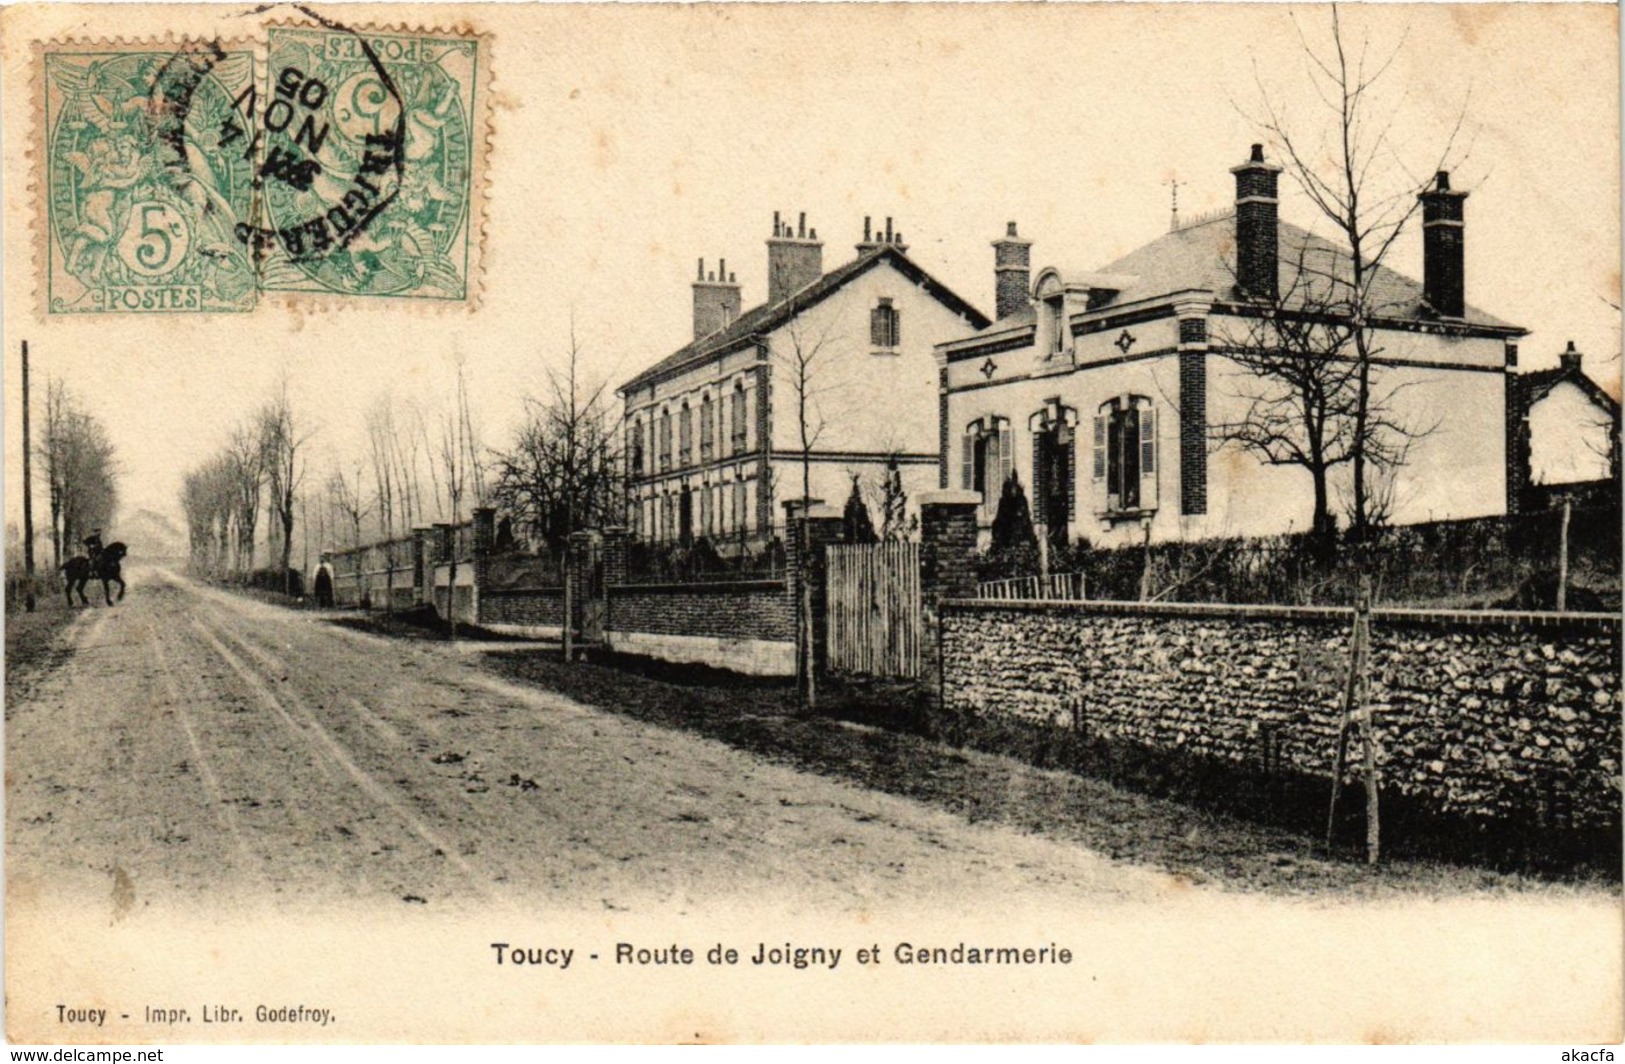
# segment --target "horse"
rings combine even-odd
[[[73,596],[76,590],[82,605],[89,606],[88,600],[85,595],[85,587],[89,580],[96,579],[101,581],[108,606],[115,606],[115,600],[111,594],[110,584],[116,582],[120,588],[118,601],[125,596],[126,585],[121,576],[121,561],[128,553],[126,545],[121,542],[115,542],[106,545],[94,559],[84,556],[75,556],[61,566],[66,579],[65,592],[69,608],[73,606]]]

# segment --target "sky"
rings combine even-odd
[[[20,520],[18,342],[31,341],[38,425],[46,381],[60,376],[105,423],[119,452],[125,513],[146,507],[179,517],[179,485],[284,378],[296,408],[312,428],[307,485],[364,456],[364,414],[381,394],[441,410],[461,358],[484,442],[500,447],[576,339],[586,378],[613,386],[688,341],[695,259],[727,258],[750,306],[762,301],[772,212],[805,213],[825,241],[825,269],[851,258],[865,215],[894,218],[915,260],[974,305],[992,311],[992,241],[1012,219],[1034,243],[1033,265],[1096,269],[1167,230],[1174,179],[1183,216],[1229,207],[1235,191],[1230,170],[1264,134],[1254,120],[1262,90],[1281,103],[1297,129],[1326,130],[1326,112],[1308,88],[1302,43],[1327,41],[1325,7],[986,5],[467,8],[466,22],[490,33],[489,133],[480,300],[473,311],[401,305],[327,306],[305,298],[263,306],[250,315],[42,317],[36,291],[38,209],[29,150],[38,130],[11,120],[3,128],[6,520]],[[1376,100],[1392,117],[1390,179],[1427,174],[1459,116],[1465,115],[1451,184],[1467,191],[1467,301],[1526,328],[1522,366],[1544,368],[1573,339],[1595,377],[1620,392],[1619,38],[1614,7],[1580,5],[1348,6],[1345,29],[1381,55],[1398,50]],[[4,40],[6,114],[32,93],[26,40]],[[216,35],[236,8],[201,6],[170,14],[171,31]],[[1282,218],[1327,233],[1311,205],[1283,180]],[[1420,277],[1420,240],[1414,232],[1393,249],[1389,265]],[[86,33],[89,17],[67,6],[54,10],[54,34]]]

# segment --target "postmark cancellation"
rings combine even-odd
[[[258,36],[234,40],[50,41],[39,45],[35,198],[39,201],[38,248],[44,269],[43,309],[49,314],[249,312],[269,295],[333,300],[402,300],[467,307],[477,302],[488,123],[489,41],[475,32],[345,26],[302,8],[300,21],[269,23]]]

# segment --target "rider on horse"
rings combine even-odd
[[[93,568],[95,567],[104,549],[100,533],[101,528],[94,528],[86,538],[82,541]]]

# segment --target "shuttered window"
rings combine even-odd
[[[1159,455],[1156,410],[1150,399],[1140,396],[1123,396],[1103,404],[1093,421],[1093,480],[1099,509],[1106,513],[1154,510],[1158,501],[1158,473]]]
[[[900,343],[900,315],[890,298],[881,298],[876,307],[871,310],[871,342],[875,348],[890,349],[897,347]]]
[[[737,385],[732,397],[731,428],[733,453],[740,454],[746,450],[747,442],[747,398],[743,385]]]

